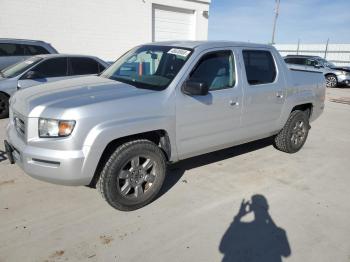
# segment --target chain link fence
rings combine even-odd
[[[296,44],[274,44],[275,48],[280,52],[282,56],[291,55],[306,55],[319,56],[328,60],[339,66],[350,66],[350,44],[304,44],[298,43]]]

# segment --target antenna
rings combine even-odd
[[[275,34],[277,20],[279,13],[280,0],[275,0],[275,4],[276,4],[275,8],[274,12],[275,10],[275,14],[273,26],[272,36],[271,43],[272,45],[276,43],[274,42]]]

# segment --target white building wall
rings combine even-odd
[[[290,54],[293,55],[297,54],[302,55],[313,55],[317,56],[324,57],[328,60],[333,62],[339,66],[350,65],[350,44],[329,44],[326,52],[326,44],[300,44],[298,49],[298,44],[277,44],[274,45],[281,54],[283,56]]]
[[[193,1],[187,0],[72,0],[0,0],[0,38],[18,38],[42,40],[51,43],[59,52],[96,55],[109,61],[114,60],[129,49],[136,45],[152,41],[152,5],[156,4],[186,9],[194,11],[195,21],[195,40],[207,40],[208,19],[203,16],[203,11],[209,11],[210,0]]]

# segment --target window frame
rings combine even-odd
[[[210,87],[209,89],[209,93],[214,91],[218,91],[230,89],[232,88],[233,89],[237,87],[238,80],[237,67],[237,57],[231,47],[226,49],[220,49],[212,50],[208,51],[208,50],[203,52],[199,57],[192,68],[190,70],[186,78],[185,79],[184,83],[189,80],[191,75],[197,68],[201,62],[202,58],[206,56],[214,53],[227,52],[232,56],[233,60],[232,63],[233,61],[234,74],[231,76],[234,76],[235,81],[233,86],[226,86],[228,87],[218,89],[210,90]]]
[[[279,77],[279,67],[277,66],[277,62],[274,55],[272,51],[267,49],[261,49],[255,48],[249,49],[245,48],[241,50],[242,60],[243,67],[245,72],[245,79],[249,87],[254,87],[258,86],[275,84],[278,81]],[[272,58],[273,64],[275,68],[275,76],[273,81],[272,82],[257,84],[251,84],[249,83],[247,74],[246,67],[244,59],[244,55],[243,52],[245,51],[264,52],[266,52],[270,54]]]

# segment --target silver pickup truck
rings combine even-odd
[[[10,117],[5,145],[9,160],[19,165],[26,173],[35,178],[53,183],[76,186],[83,185],[96,186],[106,201],[115,208],[121,210],[133,210],[150,203],[161,189],[166,174],[167,164],[206,153],[263,138],[273,136],[275,147],[283,152],[296,153],[305,143],[310,127],[309,123],[319,117],[324,108],[325,92],[325,81],[322,73],[288,69],[281,56],[272,46],[248,43],[230,42],[162,42],[138,46],[125,54],[98,76],[91,76],[45,84],[16,92],[10,100]]]

